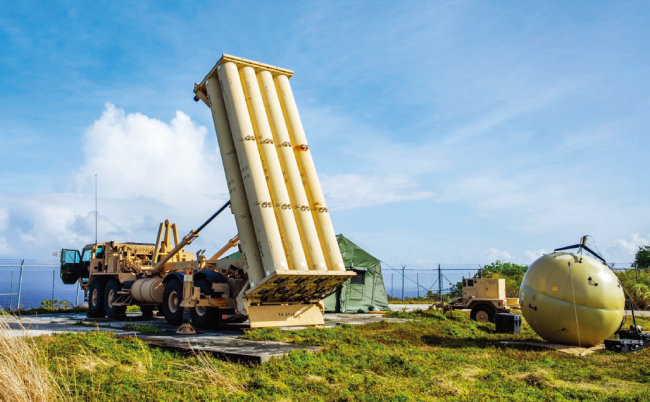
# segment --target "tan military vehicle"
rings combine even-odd
[[[470,309],[470,315],[471,319],[481,322],[494,322],[496,313],[506,313],[510,311],[511,307],[518,305],[516,299],[506,297],[506,288],[505,279],[471,278],[462,278],[462,297],[450,301],[446,307],[452,309]]]

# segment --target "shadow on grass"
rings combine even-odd
[[[458,337],[442,335],[426,335],[421,337],[422,341],[429,346],[436,346],[448,348],[459,348],[476,347],[481,348],[490,347],[494,347],[523,350],[540,350],[544,349],[543,347],[520,343],[518,342],[532,342],[539,341],[539,338],[523,335],[495,334],[491,336],[465,337]]]

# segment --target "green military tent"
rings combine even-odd
[[[336,235],[346,269],[356,272],[356,276],[347,281],[332,294],[324,299],[325,310],[331,312],[354,312],[374,310],[389,310],[387,296],[382,275],[381,262],[354,243],[342,235]]]

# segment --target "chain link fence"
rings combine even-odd
[[[9,259],[0,259],[0,307],[6,311],[25,310],[40,307],[44,304],[54,307],[62,303],[71,306],[78,306],[83,304],[83,292],[78,285],[64,285],[59,276],[59,260]]]
[[[404,300],[408,298],[420,298],[425,297],[434,298],[438,300],[456,290],[456,284],[464,278],[471,278],[483,269],[484,264],[432,264],[427,267],[397,264],[389,264],[382,261],[382,269],[386,291],[390,298]],[[634,270],[638,277],[639,270],[631,263],[607,263],[614,272]]]
[[[0,307],[5,310],[23,310],[40,307],[45,303],[55,307],[57,303],[66,303],[70,306],[84,305],[84,292],[76,285],[64,285],[59,276],[59,260],[11,259],[0,259]],[[387,294],[393,299],[400,299],[430,297],[437,298],[452,293],[463,277],[472,277],[483,268],[483,264],[432,264],[426,267],[411,265],[382,263],[383,276]],[[635,270],[633,263],[610,263],[609,266],[615,271]]]

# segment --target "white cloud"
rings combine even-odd
[[[515,258],[513,255],[506,251],[491,247],[483,252],[486,258],[480,260],[494,261],[498,260],[503,261],[511,261]]]
[[[486,248],[477,248],[465,250],[463,253],[461,262],[486,264],[497,261],[508,262],[517,262],[516,256],[514,256],[511,252],[493,247],[488,247]],[[458,262],[457,258],[454,262]]]
[[[323,175],[321,181],[328,204],[333,209],[348,209],[353,208],[429,198],[434,194],[430,192],[421,190],[415,180],[407,176],[396,174],[385,176],[378,176],[354,174],[341,174],[339,175]]]
[[[84,162],[71,176],[72,186],[68,192],[24,195],[4,195],[0,200],[8,208],[0,209],[0,229],[5,226],[9,212],[15,225],[8,229],[16,244],[10,248],[0,237],[0,254],[21,257],[44,255],[64,247],[79,247],[94,241],[95,220],[94,205],[94,174],[98,173],[98,240],[137,241],[154,242],[158,223],[166,219],[177,223],[181,237],[210,216],[227,198],[227,189],[217,151],[205,148],[206,127],[197,126],[186,114],[180,112],[168,123],[137,113],[129,114],[107,103],[103,114],[84,134]],[[232,217],[207,227],[195,246],[207,248],[219,247],[234,234],[234,223]],[[29,255],[15,255],[16,250],[29,250]],[[230,216],[228,210],[222,215]]]
[[[634,261],[636,253],[640,246],[650,245],[650,235],[643,237],[636,233],[634,233],[628,239],[622,238],[616,240],[605,249],[604,256],[608,261],[620,263],[630,263]]]
[[[9,221],[9,210],[6,208],[0,208],[0,233],[3,233],[7,229]],[[8,242],[7,237],[3,236],[0,236],[0,256],[2,255],[11,254],[12,250]]]
[[[0,237],[0,256],[5,255],[9,255],[13,253],[13,250],[9,245],[6,237]]]
[[[535,250],[526,250],[524,253],[527,262],[525,263],[530,264],[536,260],[540,257],[548,253],[548,251],[544,249],[539,249]]]
[[[0,208],[0,231],[2,231],[6,229],[9,221],[9,212],[7,208]]]
[[[195,125],[185,113],[178,111],[169,124],[138,113],[127,114],[108,102],[101,117],[86,132],[84,140],[84,150],[85,162],[75,173],[78,192],[87,191],[93,187],[94,174],[97,174],[102,195],[117,198],[129,199],[141,197],[154,199],[169,203],[175,203],[195,196],[223,194],[226,188],[216,150],[206,150],[205,145],[206,128]]]

